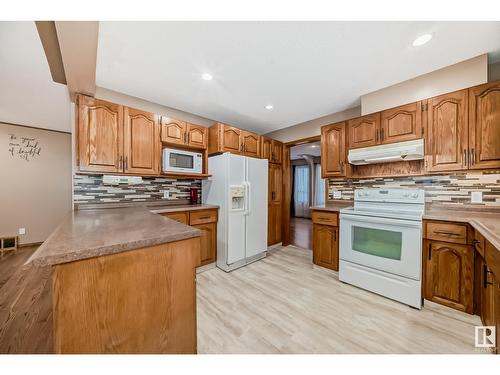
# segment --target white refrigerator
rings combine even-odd
[[[208,161],[208,172],[212,176],[202,182],[202,201],[206,204],[220,205],[217,229],[217,266],[228,272],[262,258],[266,256],[267,248],[268,160],[241,156],[229,153],[210,157]]]

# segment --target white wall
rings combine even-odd
[[[157,114],[166,116],[200,125],[205,126],[211,126],[215,121],[186,112],[169,107],[168,107],[135,97],[97,86],[96,89],[95,97],[101,99],[124,105],[138,109],[148,111]]]
[[[500,80],[500,61],[489,65],[488,66],[488,81],[491,82],[491,81]]]
[[[362,115],[380,111],[424,99],[484,83],[488,82],[488,72],[487,55],[485,54],[414,78],[361,96],[361,111]]]
[[[335,113],[315,119],[265,134],[274,139],[284,142],[288,142],[315,136],[320,135],[322,126],[357,117],[361,115],[361,107],[358,106],[347,110]]]

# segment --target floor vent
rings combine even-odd
[[[18,237],[16,236],[13,236],[9,237],[0,237],[0,250],[2,257],[4,252],[5,251],[16,250],[18,245]]]

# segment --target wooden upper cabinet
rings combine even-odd
[[[422,137],[422,101],[417,101],[419,102],[412,103],[387,110],[381,112],[381,120],[380,143],[384,144],[418,139]]]
[[[154,114],[126,107],[124,109],[124,154],[123,167],[125,173],[146,174],[150,174],[155,175],[160,173],[160,157],[161,149],[159,124],[157,116]]]
[[[78,96],[78,154],[79,170],[84,171],[107,172],[118,172],[122,171],[123,125],[123,107],[120,105],[85,96]]]
[[[470,155],[469,168],[473,169],[500,168],[500,81],[494,82],[474,87],[469,89],[469,145]]]
[[[257,134],[250,132],[241,130],[241,135],[242,147],[242,151],[246,156],[255,157],[260,157],[260,138]]]
[[[186,129],[187,137],[187,145],[193,147],[204,149],[207,147],[208,141],[208,133],[207,128],[202,126],[189,123],[187,123],[187,131]]]
[[[186,122],[177,120],[171,118],[165,117],[161,117],[161,141],[166,143],[184,145],[186,142],[186,130],[187,126]]]
[[[431,241],[427,241],[426,258],[424,293],[426,299],[472,314],[473,312],[473,267],[474,261],[473,250],[471,246],[443,242]]]
[[[380,113],[376,113],[356,118],[348,121],[349,139],[349,148],[356,148],[372,146],[379,144],[380,135]]]
[[[270,160],[271,162],[271,155],[272,143],[272,139],[262,136],[261,139],[261,158]]]
[[[321,129],[321,164],[322,178],[326,178],[334,176],[345,176],[345,170],[346,154],[345,145],[346,141],[345,136],[345,121],[331,125],[323,126]]]
[[[241,139],[242,131],[238,128],[227,125],[223,125],[222,135],[223,133],[222,141],[222,145],[223,151],[227,151],[235,153],[242,153],[242,144]]]
[[[271,155],[271,162],[281,164],[283,159],[283,143],[275,140],[272,140]]]
[[[427,117],[426,152],[426,171],[438,171],[461,170],[467,168],[468,148],[468,134],[467,130],[468,126],[468,90],[466,89],[428,99]]]

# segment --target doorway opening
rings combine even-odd
[[[308,249],[312,249],[313,232],[310,207],[312,206],[324,204],[325,194],[325,183],[321,176],[321,145],[319,139],[311,139],[306,141],[289,145],[289,151],[284,154],[290,157],[285,162],[289,162],[289,200],[285,198],[285,202],[288,206],[289,216],[288,214],[289,224],[285,217],[285,225],[289,226],[289,243],[298,247]],[[288,193],[287,188],[284,193]]]

